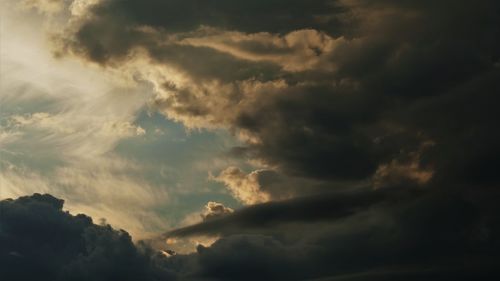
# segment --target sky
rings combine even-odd
[[[269,0],[265,1],[187,0],[1,0],[0,27],[0,276],[6,280],[437,280],[494,280],[500,276],[500,215],[498,190],[500,61],[500,2],[493,0],[466,1],[366,0]]]

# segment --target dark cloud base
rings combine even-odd
[[[35,194],[31,196],[21,197],[15,200],[9,199],[0,201],[0,278],[7,281],[24,280],[76,280],[172,280],[174,275],[165,268],[156,264],[161,262],[161,257],[144,245],[134,245],[129,234],[122,230],[114,230],[108,225],[94,225],[90,217],[81,214],[74,216],[62,210],[64,201],[48,195]]]
[[[497,190],[467,191],[455,186],[455,193],[451,194],[442,190],[370,191],[291,200],[286,202],[276,202],[252,206],[221,218],[170,232],[170,236],[184,236],[216,233],[224,237],[208,248],[198,247],[198,258],[204,274],[224,280],[252,280],[267,276],[264,280],[303,280],[331,276],[323,280],[474,280],[478,278],[492,281],[499,276],[500,224],[500,210],[491,195],[499,196]],[[241,271],[231,272],[232,267],[240,267]]]
[[[284,181],[272,190],[273,198],[286,198],[274,194],[293,194],[294,199],[251,206],[234,212],[225,211],[199,224],[172,231],[168,234],[181,237],[200,234],[221,235],[220,239],[209,247],[198,246],[197,253],[164,258],[140,244],[134,245],[127,233],[94,224],[85,215],[72,216],[62,211],[62,201],[46,194],[1,201],[0,266],[2,279],[11,280],[444,280],[499,280],[500,252],[499,166],[500,20],[500,2],[495,0],[381,1],[353,0],[284,1],[106,0],[94,4],[84,16],[68,20],[67,25],[54,39],[57,55],[71,55],[103,67],[119,69],[133,63],[138,50],[153,67],[165,67],[183,75],[189,82],[184,84],[168,77],[142,77],[160,82],[152,106],[167,116],[186,125],[223,127],[242,137],[244,144],[233,151],[238,157],[260,161],[270,167]],[[298,185],[298,178],[328,187],[312,196]],[[331,193],[341,182],[369,185],[376,188]]]
[[[108,0],[99,2],[90,9],[88,17],[78,21],[59,37],[57,53],[71,54],[106,67],[117,67],[131,61],[137,49],[145,51],[151,63],[170,67],[192,79],[192,88],[167,82],[160,91],[168,91],[168,97],[155,100],[155,107],[167,115],[187,124],[194,120],[204,120],[212,125],[226,127],[236,133],[243,132],[258,140],[239,148],[240,156],[265,162],[287,175],[330,181],[337,180],[364,180],[372,178],[381,166],[395,163],[433,171],[436,178],[444,178],[448,181],[498,181],[491,168],[499,157],[498,143],[500,139],[497,131],[500,52],[500,4],[496,0],[466,1],[367,1],[363,0],[265,1],[161,1],[157,0],[135,1]],[[419,158],[411,157],[423,145],[430,142],[435,146],[422,152]],[[259,87],[266,82],[267,88],[245,90],[242,83]],[[212,89],[206,84],[215,82],[228,88]],[[270,83],[282,80],[283,87],[272,87]]]
[[[132,243],[130,236],[123,230],[115,230],[107,225],[95,225],[90,218],[84,215],[73,216],[62,210],[63,201],[48,195],[36,195],[0,201],[0,274],[4,280],[370,280],[494,280],[499,277],[500,224],[498,204],[486,193],[464,193],[453,196],[422,191],[418,197],[413,192],[397,196],[392,192],[363,191],[355,194],[331,196],[325,199],[311,198],[259,205],[229,214],[224,218],[213,218],[204,222],[202,227],[190,227],[170,234],[178,235],[217,233],[223,237],[208,247],[198,246],[197,253],[167,257],[149,248],[145,242]],[[316,214],[329,212],[321,221]]]

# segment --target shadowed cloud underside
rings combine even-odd
[[[7,16],[3,42],[0,129],[1,182],[0,277],[7,276],[12,280],[51,280],[462,280],[494,280],[499,277],[500,242],[499,178],[500,30],[500,5],[499,1],[291,0],[220,1],[204,0],[26,0],[18,3],[8,0],[1,5],[34,18],[24,23]],[[39,34],[36,47],[17,48],[34,36],[25,34]],[[108,219],[98,225],[81,212]],[[128,227],[144,241],[133,241],[126,231]],[[32,193],[51,193],[66,200],[67,213],[60,198]]]

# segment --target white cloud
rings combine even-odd
[[[168,225],[166,221],[155,213],[152,209],[168,201],[168,193],[164,190],[155,188],[139,177],[133,175],[140,172],[138,166],[119,158],[106,157],[88,162],[70,163],[62,167],[57,167],[53,173],[43,174],[28,168],[7,163],[3,163],[0,172],[0,198],[13,198],[34,193],[49,193],[66,201],[65,208],[73,213],[85,213],[91,216],[96,220],[100,218],[105,218],[107,222],[116,227],[127,229],[137,238],[145,238],[165,229]]]
[[[2,157],[0,165],[0,199],[38,193],[49,193],[66,200],[65,208],[73,213],[85,212],[95,219],[104,218],[114,226],[128,230],[137,238],[143,238],[155,232],[163,231],[168,223],[153,210],[170,199],[163,187],[153,186],[143,175],[143,167],[132,160],[123,158],[113,152],[117,144],[125,138],[145,135],[147,130],[134,123],[138,113],[146,104],[150,86],[124,83],[114,73],[81,65],[77,62],[53,58],[43,40],[43,27],[30,20],[17,21],[15,12],[8,14],[3,10],[2,15],[0,54],[0,100],[1,114],[0,141]],[[45,0],[40,8],[50,8]]]
[[[6,145],[14,142],[22,136],[22,133],[17,131],[3,130],[0,127],[0,149],[4,149],[2,148]]]
[[[135,125],[130,122],[124,121],[116,121],[114,122],[106,122],[103,126],[102,130],[105,135],[110,136],[116,135],[121,137],[140,136],[147,134],[144,128]]]
[[[52,115],[46,112],[35,112],[37,113],[22,115],[15,115],[11,116],[10,120],[13,126],[22,127],[31,127],[41,129],[45,129],[53,131],[58,133],[69,134],[75,133],[75,129],[66,125],[65,120],[62,116],[58,115]]]

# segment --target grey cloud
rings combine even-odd
[[[498,209],[493,200],[485,198],[491,195],[491,191],[483,191],[472,195],[466,191],[451,196],[446,193],[433,191],[419,196],[393,197],[393,204],[387,204],[387,198],[372,200],[386,203],[373,205],[369,211],[361,212],[323,223],[316,222],[302,223],[281,229],[270,216],[260,216],[260,220],[266,220],[269,224],[264,231],[254,232],[245,227],[244,217],[235,212],[232,216],[239,216],[240,223],[239,234],[235,235],[226,230],[226,235],[209,247],[199,246],[196,254],[179,258],[194,261],[188,272],[180,272],[181,276],[186,273],[195,280],[211,279],[220,280],[252,280],[256,278],[268,280],[397,280],[401,278],[411,280],[440,280],[444,279],[473,280],[479,277],[494,280],[500,273],[498,269],[498,239],[500,222],[496,216]],[[222,226],[210,225],[223,230]],[[253,225],[254,230],[259,226]]]
[[[174,276],[170,271],[158,265],[162,263],[161,258],[144,245],[134,245],[128,233],[122,230],[114,230],[108,225],[94,225],[90,217],[81,214],[74,216],[62,210],[64,201],[48,195],[35,194],[13,200],[7,199],[0,201],[0,276],[5,280],[172,280]]]
[[[265,231],[266,228],[272,228],[281,224],[316,222],[324,222],[351,216],[359,212],[365,211],[376,205],[383,204],[389,204],[396,202],[398,198],[403,198],[412,195],[415,197],[420,192],[417,190],[409,190],[387,189],[375,191],[364,189],[353,191],[346,191],[309,196],[280,201],[277,201],[254,205],[238,210],[231,214],[220,218],[185,227],[166,233],[165,236],[170,237],[210,234],[211,235],[223,234],[225,235],[245,232],[246,231],[254,232]]]
[[[187,257],[196,261],[196,266],[190,268],[190,276],[220,280],[251,280],[257,278],[268,280],[438,280],[446,279],[473,280],[480,278],[491,281],[499,276],[497,259],[499,247],[497,242],[500,232],[499,210],[494,198],[499,194],[497,188],[484,188],[472,190],[467,185],[431,186],[427,189],[416,186],[412,188],[406,185],[390,189],[349,191],[342,193],[316,196],[250,206],[221,219],[182,228],[168,233],[173,236],[208,235],[219,235],[223,237],[210,247],[198,247],[198,253]]]
[[[246,32],[253,32],[266,31],[283,33],[306,27],[319,29],[335,27],[335,14],[343,9],[334,4],[337,1],[319,0],[306,1],[300,0],[278,0],[264,1],[260,0],[249,2],[236,2],[227,0],[217,1],[212,0],[206,1],[200,0],[176,1],[148,0],[143,2],[129,1],[104,1],[93,9],[93,13],[100,16],[108,16],[113,13],[118,17],[123,17],[134,23],[147,25],[162,28],[170,32],[189,31],[195,29],[202,25],[206,25],[231,30],[240,30]],[[258,17],[258,21],[254,20]]]
[[[480,168],[488,161],[479,149],[458,162],[475,164],[459,166],[445,161],[461,153],[460,147],[470,142],[486,144],[495,155],[496,134],[491,134],[494,124],[488,120],[499,119],[492,107],[496,98],[493,92],[499,86],[494,77],[498,74],[499,42],[498,2],[484,0],[481,5],[470,5],[466,2],[445,1],[435,5],[413,1],[382,1],[375,3],[367,1],[311,1],[238,3],[220,2],[216,4],[200,1],[150,1],[138,3],[131,1],[101,1],[88,11],[91,16],[79,20],[62,35],[64,50],[113,68],[129,61],[135,50],[144,49],[153,64],[172,68],[186,76],[189,82],[182,84],[166,75],[158,81],[164,86],[152,104],[170,118],[194,127],[215,126],[227,127],[247,142],[243,156],[260,160],[287,175],[322,180],[364,180],[372,178],[382,167],[390,165],[399,157],[409,157],[425,143],[431,141],[437,144],[432,149],[428,149],[414,166],[417,171],[432,171],[432,178],[455,177],[465,170],[486,171]],[[482,122],[473,122],[473,117],[453,125],[433,120],[463,120],[464,116],[452,108],[463,108]],[[326,49],[322,44],[329,41],[336,42],[333,49]],[[473,130],[480,139],[470,139],[466,133]],[[451,110],[440,110],[445,99]],[[300,65],[302,61],[303,68],[287,68],[287,64]],[[296,35],[299,45],[288,43]],[[306,67],[311,60],[316,62]]]
[[[471,280],[498,276],[499,228],[497,201],[498,167],[500,134],[497,129],[499,117],[500,4],[496,1],[367,1],[363,0],[317,1],[228,2],[196,1],[110,1],[101,1],[89,11],[89,16],[74,21],[59,38],[61,54],[73,54],[106,67],[120,67],[133,62],[136,52],[144,52],[148,64],[175,70],[187,83],[162,73],[157,77],[142,77],[154,80],[160,87],[152,104],[168,117],[192,127],[226,127],[246,143],[235,150],[240,157],[262,161],[280,176],[318,181],[326,185],[340,181],[363,183],[373,181],[379,190],[318,195],[255,205],[172,232],[168,235],[218,234],[224,236],[211,247],[199,247],[197,254],[171,257],[166,263],[184,279],[247,280],[299,280],[319,278],[323,280],[440,280],[444,279]],[[296,31],[312,30],[339,43],[330,51],[312,43],[314,38],[305,38],[305,47],[283,44],[284,38]],[[300,187],[280,184],[278,189],[298,195]],[[306,67],[286,68],[293,60],[311,64]],[[9,249],[9,258],[25,255],[24,251]],[[280,192],[271,187],[266,190],[274,200]],[[265,183],[257,174],[256,183]]]
[[[232,166],[223,170],[216,176],[212,176],[211,179],[225,184],[226,188],[230,191],[234,198],[245,204],[263,203],[269,201],[284,200],[292,198],[298,195],[311,195],[321,193],[332,189],[333,183],[327,183],[320,181],[313,181],[305,178],[285,176],[279,172],[269,169],[260,169],[247,173],[236,167]],[[349,185],[346,183],[338,183],[338,186],[344,186]]]
[[[325,199],[323,203],[317,198],[283,204],[280,208],[289,207],[317,207],[316,212],[332,211],[337,220],[308,221],[313,209],[298,209],[293,216],[304,221],[282,232],[275,222],[283,221],[283,212],[276,212],[274,218],[268,216],[267,233],[227,234],[210,247],[199,246],[196,253],[166,257],[156,254],[143,244],[134,245],[126,232],[114,230],[109,226],[93,224],[90,218],[84,215],[73,216],[61,210],[64,201],[48,195],[38,195],[1,201],[0,261],[2,277],[9,280],[245,280],[392,280],[399,278],[414,280],[439,280],[457,277],[461,280],[474,280],[479,277],[495,279],[498,275],[498,239],[500,224],[497,215],[498,207],[490,192],[465,193],[454,196],[444,193],[424,193],[419,196],[412,195],[394,196],[394,191],[336,196],[337,200]],[[238,211],[227,216],[236,216],[241,220],[248,219]],[[359,212],[359,207],[363,207],[372,206],[368,212]],[[247,208],[247,213],[258,206]],[[312,218],[322,217],[314,214]],[[245,232],[244,226],[239,232]]]

